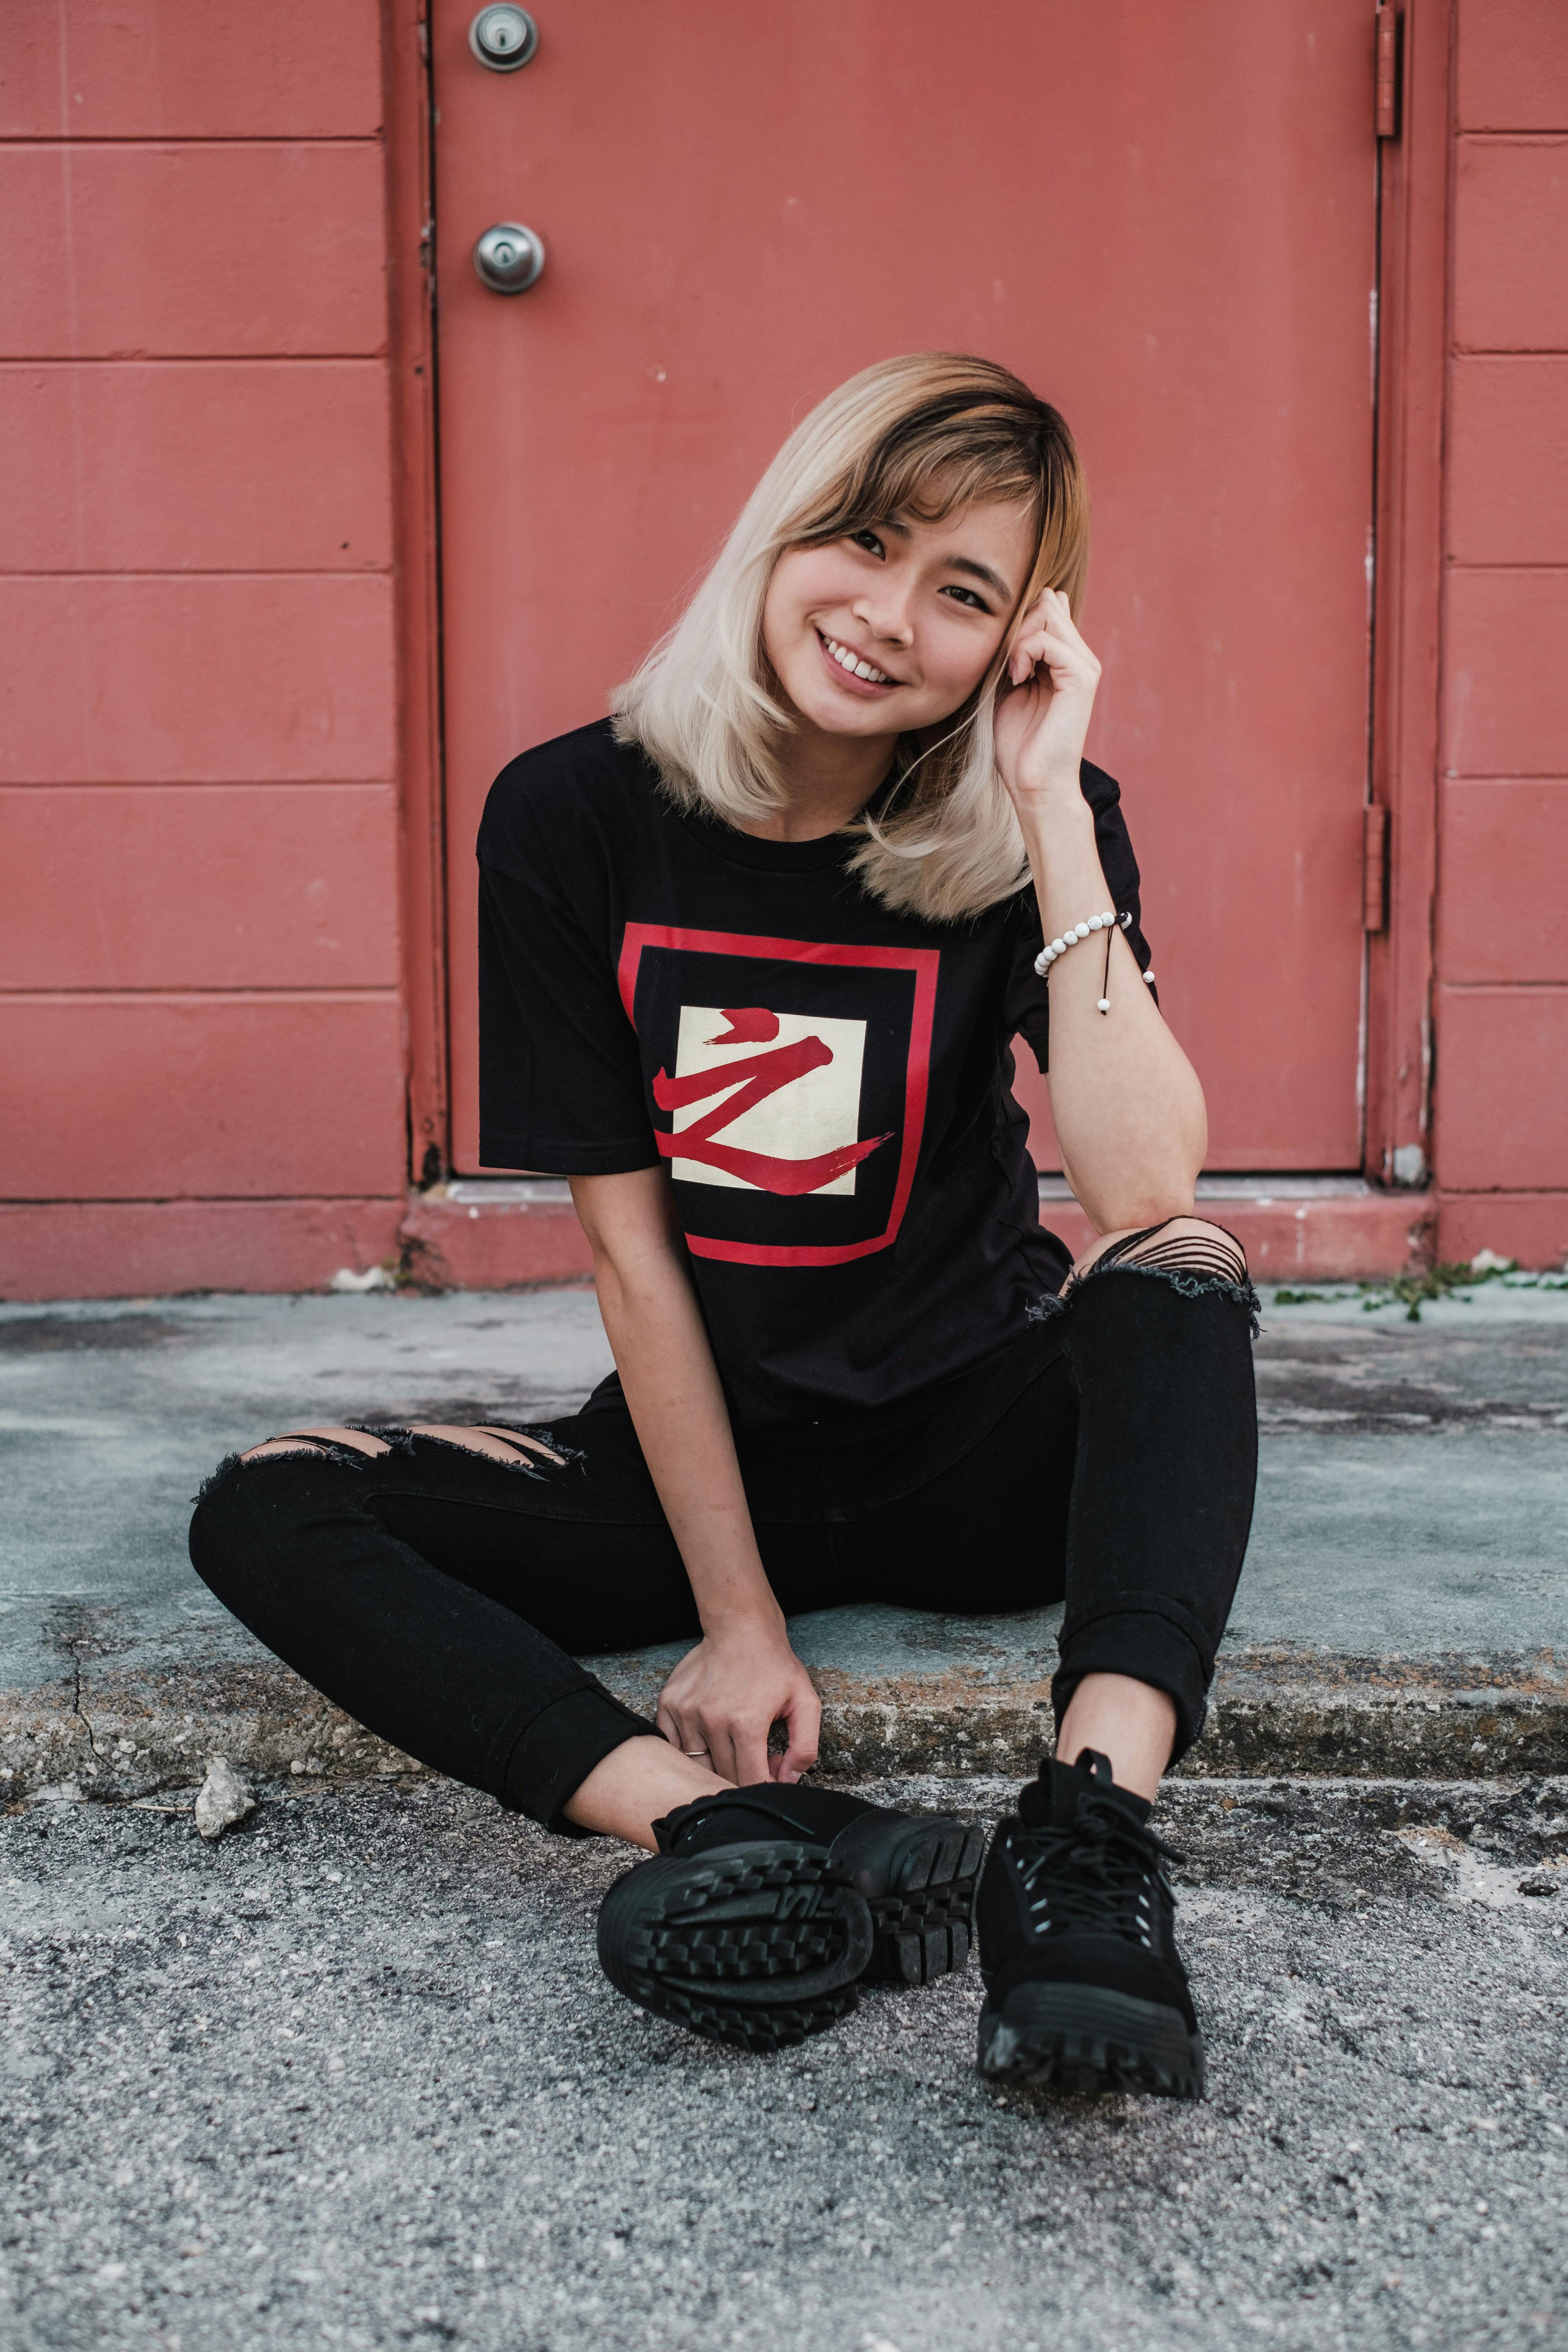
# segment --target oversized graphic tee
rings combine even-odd
[[[676,808],[641,753],[616,743],[605,721],[542,746],[509,764],[492,787],[480,831],[481,1154],[486,1165],[564,1175],[605,1174],[667,1165],[720,1371],[735,1417],[752,1427],[889,1407],[968,1372],[1024,1331],[1026,1307],[1062,1286],[1071,1255],[1038,1222],[1037,1180],[1026,1149],[1026,1120],[1010,1094],[1016,1034],[1047,1064],[1047,992],[1032,969],[1042,934],[1029,889],[972,919],[942,925],[889,912],[847,870],[858,836],[776,844]],[[1142,968],[1151,960],[1138,926],[1138,874],[1112,779],[1086,762],[1082,773],[1106,877]]]

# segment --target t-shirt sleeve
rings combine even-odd
[[[1080,773],[1083,792],[1094,813],[1097,846],[1112,902],[1141,972],[1150,969],[1152,954],[1141,928],[1140,873],[1120,803],[1120,786],[1108,774],[1085,761]],[[1026,1041],[1043,1075],[1048,1068],[1048,993],[1047,982],[1035,972],[1034,961],[1044,942],[1041,923],[1032,887],[1022,893],[1006,1009],[1008,1036],[1020,1035]],[[1086,940],[1074,952],[1093,953]],[[1086,907],[1083,918],[1104,909]]]
[[[610,952],[574,909],[542,842],[535,836],[533,858],[518,854],[529,840],[526,818],[514,810],[504,827],[489,825],[481,832],[479,916],[480,1156],[483,1164],[562,1175],[617,1174],[658,1164],[658,1153],[646,1104],[637,1037],[618,996]],[[505,864],[487,854],[487,835],[505,832]],[[584,874],[584,895],[593,899],[593,876]]]

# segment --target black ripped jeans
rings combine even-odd
[[[1177,1709],[1177,1757],[1195,1739],[1251,1525],[1257,1452],[1248,1287],[1212,1273],[1106,1261],[982,1372],[932,1397],[929,1417],[897,1433],[825,1444],[742,1434],[737,1444],[763,1564],[785,1615],[860,1601],[964,1613],[1007,1612],[1066,1600],[1054,1696],[1058,1723],[1077,1682],[1096,1670],[1131,1675],[1168,1692]],[[380,1429],[392,1449],[374,1458],[327,1447],[223,1465],[202,1493],[191,1528],[191,1559],[208,1587],[265,1644],[346,1712],[409,1754],[558,1830],[565,1803],[597,1763],[627,1738],[657,1732],[579,1664],[580,1656],[700,1634],[690,1589],[625,1407],[610,1399],[533,1432],[567,1458],[497,1461],[445,1440]]]

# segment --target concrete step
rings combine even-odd
[[[234,1623],[190,1573],[184,1549],[190,1495],[222,1453],[302,1418],[520,1419],[570,1409],[607,1361],[591,1296],[566,1289],[532,1295],[203,1299],[0,1310],[0,1416],[14,1463],[0,1580],[0,1801],[58,1787],[123,1801],[198,1782],[209,1753],[225,1753],[258,1777],[313,1784],[417,1769],[332,1709]],[[1395,1304],[1366,1312],[1357,1293],[1267,1307],[1258,1359],[1263,1440],[1258,1519],[1205,1736],[1184,1769],[1189,1773],[1473,1777],[1568,1770],[1568,1657],[1562,1656],[1568,1556],[1568,1293],[1495,1284],[1424,1309],[1416,1324]],[[1028,1772],[1048,1738],[1057,1612],[986,1620],[847,1608],[795,1621],[793,1635],[826,1700],[823,1769],[843,1774]],[[595,1661],[610,1685],[647,1710],[680,1645]]]

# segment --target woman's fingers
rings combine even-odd
[[[1014,686],[1025,683],[1037,667],[1043,667],[1050,675],[1038,682],[1054,686],[1058,677],[1089,681],[1098,677],[1098,666],[1080,642],[1072,643],[1052,629],[1029,633],[1016,643],[1009,662],[1009,677]]]
[[[1044,660],[1053,667],[1072,667],[1075,655],[1080,658],[1087,671],[1097,677],[1100,666],[1075,626],[1066,592],[1047,588],[1022,617],[1008,661],[1008,675],[1014,685],[1024,683],[1034,667]]]
[[[815,1691],[809,1685],[794,1696],[784,1717],[788,1737],[784,1757],[773,1759],[773,1776],[782,1783],[795,1782],[816,1762],[820,1731],[821,1706]]]
[[[767,1745],[768,1727],[737,1727],[731,1736],[731,1751],[733,1761],[733,1778],[737,1786],[745,1787],[767,1780],[770,1776]]]
[[[681,1751],[700,1759],[719,1777],[739,1786],[766,1782],[772,1773],[794,1780],[815,1760],[821,1707],[808,1676],[784,1643],[775,1646],[772,1635],[763,1644],[705,1639],[679,1663],[660,1694],[656,1715],[660,1733]],[[769,1759],[769,1735],[774,1719],[783,1719],[788,1737],[784,1758]]]
[[[688,1744],[679,1717],[662,1696],[656,1709],[656,1722],[661,1733],[676,1748],[684,1749]]]
[[[1080,668],[1085,675],[1098,677],[1100,665],[1073,624],[1065,596],[1057,592],[1047,592],[1048,603],[1044,599],[1025,616],[1010,651],[1008,665],[1009,677],[1015,684],[1022,683],[1035,666],[1043,662],[1054,668],[1072,672]]]
[[[713,1771],[734,1785],[742,1786],[762,1782],[769,1778],[768,1726],[727,1721],[709,1723],[704,1729],[694,1730],[684,1745],[689,1749],[702,1740],[708,1751],[706,1759]]]
[[[733,1777],[727,1765],[714,1750],[722,1748],[718,1736],[710,1737],[696,1712],[679,1713],[661,1698],[655,1715],[660,1730],[672,1745],[695,1761],[707,1765],[724,1778]]]

